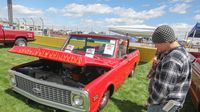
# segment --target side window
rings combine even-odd
[[[193,37],[194,32],[192,32],[192,33],[187,36],[189,37]]]
[[[85,44],[85,38],[77,37],[71,37],[69,43],[69,45],[73,45],[75,49],[80,49],[84,48]]]
[[[200,30],[196,30],[195,37],[199,37],[200,39]]]
[[[195,31],[197,32],[193,31],[190,35],[187,36],[192,37],[193,37],[194,32],[195,32],[194,38],[195,37],[200,37],[200,30],[198,29]]]

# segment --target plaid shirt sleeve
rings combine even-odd
[[[174,85],[176,84],[177,78],[180,73],[180,65],[176,60],[168,59],[170,61],[165,60],[163,64],[162,62],[160,66],[161,67],[160,71],[155,71],[157,72],[155,73],[160,75],[155,75],[150,81],[150,95],[148,99],[148,103],[151,104],[159,104],[164,101],[161,100],[166,99],[169,93],[169,91],[174,89]]]

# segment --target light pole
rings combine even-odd
[[[26,19],[24,18],[22,18],[24,22],[24,26],[25,30],[27,30]]]
[[[13,26],[13,15],[12,4],[12,0],[7,0],[8,14],[9,25],[12,26]]]
[[[33,30],[34,32],[35,30],[35,23],[33,19],[34,18],[29,18],[32,20]]]
[[[44,22],[42,18],[40,16],[40,19],[42,23],[42,35],[45,33],[43,32],[44,30]]]
[[[14,18],[17,20],[17,27],[19,31],[20,24],[20,20],[18,18]]]

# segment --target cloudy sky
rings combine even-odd
[[[71,27],[87,31],[90,30],[100,31],[101,30],[105,30],[107,26],[120,25],[141,25],[157,26],[161,24],[167,24],[180,29],[184,27],[184,29],[192,27],[196,22],[200,21],[200,0],[13,0],[13,4],[14,18],[34,18],[38,23],[40,20],[35,19],[40,17],[45,20],[45,24],[53,27],[57,26],[61,28],[67,28]],[[0,0],[0,18],[7,18],[7,0]]]

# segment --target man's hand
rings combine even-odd
[[[157,60],[157,57],[154,57],[151,70],[150,71],[148,75],[146,76],[150,79],[154,76],[156,69],[157,65],[159,62],[159,60]]]

